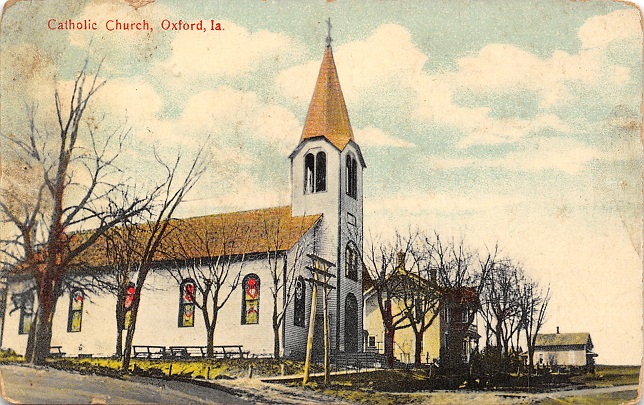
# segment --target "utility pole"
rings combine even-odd
[[[328,290],[335,288],[328,283],[329,277],[335,277],[335,275],[329,272],[328,269],[335,266],[334,264],[313,254],[307,255],[313,261],[313,266],[307,266],[306,268],[313,273],[313,277],[307,279],[312,285],[311,306],[311,310],[308,334],[307,340],[306,357],[304,368],[303,386],[307,384],[309,379],[311,355],[314,337],[318,286],[323,286],[324,344],[324,381],[325,385],[329,383],[330,376],[329,359],[329,344],[328,321],[328,309],[327,302]]]

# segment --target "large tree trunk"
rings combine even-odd
[[[35,335],[33,365],[45,365],[50,351],[52,332],[52,323],[55,310],[55,297],[53,300],[50,298],[39,303],[40,313]]]
[[[210,359],[214,358],[214,327],[207,327],[207,358]]]
[[[385,354],[387,362],[389,368],[393,368],[394,364],[394,346],[395,326],[394,328],[391,312],[391,301],[386,299],[385,304],[385,315],[383,318],[383,322],[385,330],[384,344],[385,348]]]
[[[389,326],[385,326],[385,337],[384,341],[385,351],[385,355],[387,360],[387,364],[389,368],[393,368],[394,364],[394,340],[395,330],[392,325],[387,325]]]
[[[25,355],[25,362],[32,363],[33,361],[35,349],[35,336],[39,319],[40,309],[38,309],[35,314],[33,318],[31,327],[29,332],[28,337]]]
[[[124,317],[123,315],[124,311],[117,309],[116,318],[117,328],[116,339],[115,356],[120,359],[123,354],[123,330],[125,326]]]
[[[39,303],[39,318],[37,322],[35,335],[33,365],[45,365],[47,357],[49,356],[52,336],[52,329],[53,317],[55,312],[57,300],[61,289],[61,282],[45,278],[44,282],[38,283]],[[55,273],[61,273],[55,270]]]
[[[131,306],[130,321],[128,326],[122,359],[122,365],[121,370],[126,373],[129,369],[131,357],[132,346],[138,314],[139,305],[141,296],[142,286],[147,275],[147,270],[146,274],[142,276],[140,272],[137,280],[135,294]],[[141,270],[143,273],[145,270]]]
[[[422,329],[418,328],[420,329],[418,331],[414,331],[415,339],[415,351],[414,362],[415,366],[421,366],[422,359],[423,343],[423,334]]]
[[[273,307],[272,325],[274,337],[274,342],[273,355],[275,359],[280,359],[280,334],[279,336],[280,322],[278,321],[278,317],[277,310],[278,312],[277,304],[277,300],[274,300]]]

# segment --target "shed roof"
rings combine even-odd
[[[584,346],[590,342],[590,333],[553,333],[551,334],[538,334],[536,338],[535,346],[553,347],[554,346],[566,346],[579,345]]]

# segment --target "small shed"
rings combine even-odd
[[[559,366],[585,368],[589,371],[594,370],[595,359],[598,355],[592,351],[593,347],[592,341],[589,333],[561,333],[557,332],[552,334],[538,334],[536,338],[534,354],[534,364],[538,366]]]

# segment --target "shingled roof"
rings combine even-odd
[[[355,141],[333,57],[331,47],[327,45],[324,55],[303,131],[300,142],[308,139],[322,136],[328,140],[339,150],[343,150],[350,141]]]
[[[154,257],[153,261],[187,260],[212,257],[244,255],[271,252],[288,251],[321,219],[322,214],[293,217],[290,206],[271,208],[170,220],[167,234]],[[118,261],[108,248],[108,238],[102,237],[72,261],[72,267],[106,268]],[[144,245],[149,235],[148,224],[140,224],[130,229],[131,238],[126,240],[129,246]],[[70,245],[73,247],[89,237],[91,231],[70,234]],[[27,266],[17,266],[11,273],[18,274],[26,272]],[[127,228],[119,227],[109,231],[125,233]],[[112,238],[112,241],[126,239]]]
[[[584,346],[590,342],[592,348],[592,344],[589,333],[554,333],[552,334],[538,334],[536,338],[535,346],[540,347],[567,346],[575,346],[579,345]]]

